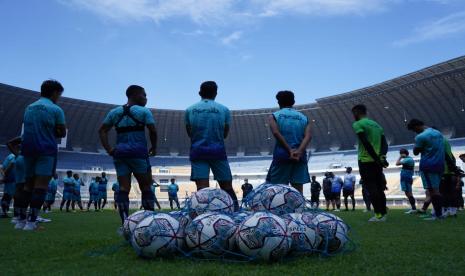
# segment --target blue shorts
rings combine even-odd
[[[72,192],[64,191],[63,194],[63,200],[73,200],[74,196],[74,193]]]
[[[148,158],[114,158],[114,163],[117,176],[129,176],[132,174],[143,174],[150,173],[151,171],[151,167],[150,162]]]
[[[308,167],[307,163],[303,162],[277,162],[273,160],[269,169],[268,174],[266,178],[267,182],[274,184],[304,184],[310,182],[310,176],[308,171]]]
[[[401,181],[401,190],[404,192],[408,192],[408,193],[412,192],[412,182],[410,181]]]
[[[42,156],[34,157],[24,156],[24,160],[25,174],[26,178],[31,178],[35,176],[51,176],[55,174],[57,158],[53,156]]]
[[[200,180],[209,180],[210,168],[214,176],[214,179],[218,181],[232,181],[232,176],[228,160],[198,160],[194,161],[191,161],[191,181]]]
[[[107,192],[105,191],[106,192],[100,191],[99,190],[98,198],[101,199],[107,199]]]
[[[98,201],[99,199],[99,198],[98,194],[90,194],[89,199],[91,201]]]
[[[4,191],[3,189],[4,194],[7,194],[13,197],[15,195],[16,187],[16,183],[14,182],[10,182],[12,183],[5,183],[4,186]]]
[[[442,174],[438,173],[435,173],[423,172],[422,171],[420,172],[424,189],[439,189],[440,184],[441,182]]]

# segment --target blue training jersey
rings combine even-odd
[[[134,105],[129,107],[128,114],[125,114],[125,107],[121,106],[114,108],[109,112],[104,120],[103,124],[110,126],[114,126],[117,132],[116,146],[115,148],[114,157],[121,158],[119,157],[128,158],[148,158],[148,151],[147,142],[145,134],[145,126],[150,125],[154,125],[155,121],[151,112],[148,108],[142,106]]]
[[[52,178],[49,183],[48,186],[47,194],[54,196],[55,196],[55,195],[57,191],[58,180],[57,180],[53,178]]]
[[[400,162],[402,166],[401,172],[400,173],[401,177],[401,181],[406,181],[411,182],[413,179],[414,172],[415,162],[413,158],[409,156],[406,157],[401,159]]]
[[[307,126],[308,122],[308,118],[302,113],[292,108],[283,108],[273,113],[273,116],[279,128],[280,133],[284,138],[289,146],[293,149],[297,149],[300,145],[305,135],[305,130]],[[274,149],[273,155],[273,159],[277,161],[285,161],[289,160],[289,154],[281,144],[277,142]],[[307,162],[305,153],[300,160],[303,162]]]
[[[445,155],[444,139],[442,134],[438,131],[432,128],[426,129],[415,137],[415,147],[421,149],[420,170],[424,172],[439,173],[444,173]]]
[[[116,182],[114,183],[113,183],[112,187],[112,191],[116,193],[120,192],[119,191],[119,187],[120,189],[119,184],[120,183]]]
[[[81,187],[82,181],[81,179],[74,179],[75,182],[74,191],[76,194],[80,194]]]
[[[63,192],[73,192],[74,190],[75,185],[75,181],[73,177],[66,177],[63,179],[63,183],[64,187]]]
[[[343,185],[343,181],[340,176],[335,176],[335,177],[331,179],[331,192],[334,193],[340,193],[341,190]]]
[[[4,182],[7,183],[14,183],[15,181],[15,165],[16,157],[15,155],[11,153],[5,158],[2,164],[2,167],[4,171],[9,167],[11,167],[10,168],[6,174],[5,172],[4,178]]]
[[[185,113],[185,124],[191,128],[191,141],[190,160],[225,160],[227,157],[224,142],[224,130],[226,125],[230,125],[231,121],[231,116],[228,108],[210,99],[202,99],[201,101],[189,107]]]
[[[107,190],[107,186],[108,180],[105,176],[105,178],[102,178],[98,184],[98,188],[99,192],[106,192]]]
[[[23,121],[24,125],[24,131],[22,136],[21,151],[22,155],[27,156],[55,156],[57,153],[57,142],[55,134],[57,125],[65,124],[65,118],[63,110],[57,105],[47,98],[41,97],[40,99],[30,105],[26,108]]]
[[[24,157],[21,155],[17,155],[15,161],[15,182],[18,183],[24,183],[26,182],[25,175],[25,170]]]
[[[175,183],[173,183],[168,186],[168,192],[169,196],[175,197],[176,195],[177,197],[177,193],[179,189],[178,185]]]
[[[353,190],[354,188],[355,182],[356,184],[356,179],[355,175],[351,174],[347,174],[344,176],[344,180],[343,189],[348,190]]]
[[[89,194],[94,195],[98,195],[99,191],[99,186],[97,182],[94,181],[96,180],[92,180],[92,181],[89,186]]]

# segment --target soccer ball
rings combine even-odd
[[[253,214],[251,211],[240,211],[242,212],[234,213],[232,217],[236,224],[238,225],[242,223],[245,219]]]
[[[314,225],[316,226],[317,232],[321,237],[322,241],[320,245],[320,249],[329,253],[334,253],[342,249],[348,240],[347,235],[349,228],[342,219],[330,213],[323,212],[315,216],[313,220]]]
[[[302,194],[292,187],[287,185],[277,184],[262,184],[258,191],[254,194],[250,201],[250,208],[254,211],[269,211],[277,215],[281,215],[289,213],[301,213],[305,206],[305,199]]]
[[[171,215],[174,218],[179,221],[180,227],[179,236],[183,238],[184,238],[185,229],[190,222],[192,221],[188,213],[183,211],[172,211],[167,214]]]
[[[282,259],[289,251],[291,246],[292,240],[287,235],[287,226],[283,219],[269,212],[258,212],[245,219],[239,227],[236,234],[236,241],[239,248],[242,253],[250,257],[266,261],[274,261]]]
[[[180,225],[176,219],[167,214],[160,213],[150,215],[143,219],[135,228],[133,232],[131,244],[139,256],[147,258],[162,257],[166,257],[171,256],[176,253],[177,249],[182,247],[184,242],[183,238],[178,236]]]
[[[212,188],[204,188],[194,193],[190,198],[187,205],[191,216],[193,218],[204,213],[208,212],[231,213],[234,211],[233,201],[229,195],[224,191],[220,189]]]
[[[319,246],[322,239],[320,235],[316,232],[316,228],[313,223],[314,215],[308,212],[302,213],[294,213],[283,215],[282,219],[283,218],[287,225],[287,235],[291,237],[292,240],[291,251],[301,253],[311,253],[316,250]]]
[[[235,239],[234,235],[237,228],[233,220],[227,215],[215,213],[205,213],[195,218],[187,227],[185,233],[185,238],[187,247],[193,250],[194,254],[205,257],[210,258],[218,257],[234,249]]]
[[[128,216],[125,220],[123,224],[123,235],[126,240],[130,241],[133,231],[139,222],[141,221],[148,216],[154,214],[154,212],[152,211],[144,210],[140,210]]]

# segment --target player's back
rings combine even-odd
[[[307,117],[302,113],[292,108],[283,108],[273,113],[273,115],[278,125],[280,133],[285,139],[291,148],[297,148],[301,143],[305,135],[305,129],[308,123]]]
[[[429,172],[433,172],[442,173],[444,169],[445,153],[444,139],[442,134],[438,131],[432,128],[426,128],[422,133],[418,134],[415,138],[416,145],[422,149],[420,163],[420,170]]]
[[[31,104],[26,108],[23,121],[24,125],[24,132],[22,136],[22,154],[26,156],[54,156],[57,152],[57,145],[55,133],[57,124],[64,124],[64,114],[62,109],[57,105],[53,103],[50,99],[43,97]]]
[[[186,111],[185,118],[186,124],[190,126],[192,135],[191,139],[193,144],[205,145],[216,144],[224,145],[224,133],[225,125],[230,123],[230,112],[228,108],[214,101],[215,100],[202,99],[201,101],[189,107]]]

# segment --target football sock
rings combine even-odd
[[[356,202],[354,197],[351,198],[352,202],[352,209],[355,210],[355,208]]]
[[[416,202],[414,197],[413,196],[409,196],[408,199],[411,206],[412,210],[416,210]]]
[[[424,202],[422,209],[424,211],[426,211],[431,203],[432,200],[428,200]]]
[[[118,206],[119,214],[123,225],[126,217],[128,217],[129,209],[129,192],[120,190],[118,193],[117,197],[118,199]]]
[[[146,191],[143,191],[142,194],[142,205],[145,210],[154,211],[155,197],[154,193],[150,190]]]
[[[32,193],[30,204],[30,208],[29,221],[34,222],[35,222],[42,206],[44,203],[47,191],[48,190],[44,189],[35,188]]]

